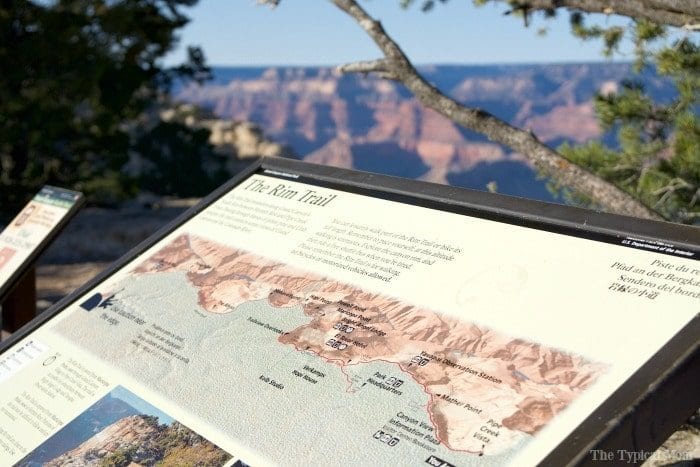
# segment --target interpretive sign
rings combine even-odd
[[[687,380],[688,371],[698,372],[697,334],[700,299],[699,232],[693,228],[624,218],[494,195],[286,161],[261,161],[128,255],[120,263],[60,303],[4,348],[0,363],[0,458],[5,465],[77,465],[99,456],[105,463],[116,458],[141,465],[182,458],[207,460],[208,465],[488,465],[586,462],[593,454],[650,449],[662,441],[635,432],[634,445],[624,437],[638,428],[625,414],[645,408],[648,400],[663,404],[661,388],[691,387],[687,397],[668,406],[653,428],[661,436],[699,405],[697,381]],[[179,444],[164,443],[167,433],[188,433],[173,437]]]
[[[44,249],[78,209],[84,200],[81,193],[45,185],[0,234],[0,304]]]

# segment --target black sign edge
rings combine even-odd
[[[85,196],[80,192],[50,185],[43,185],[41,189],[35,194],[36,197],[44,188],[48,188],[65,192],[73,193],[78,196],[70,209],[66,212],[62,218],[49,232],[39,244],[34,248],[30,254],[9,277],[4,284],[0,284],[0,305],[15,288],[47,248],[64,229],[86,202]],[[26,208],[26,204],[20,211],[20,213]],[[33,196],[27,203],[31,202],[34,198]]]
[[[651,240],[673,241],[678,246],[697,252],[700,248],[700,232],[697,228],[664,222],[641,219],[568,206],[559,205],[419,181],[325,166],[287,159],[258,158],[242,171],[202,200],[133,248],[92,279],[58,302],[0,343],[0,355],[9,348],[71,304],[86,292],[120,269],[250,176],[258,172],[292,180],[301,176],[336,185],[348,186],[367,193],[383,192],[416,200],[415,204],[421,206],[438,203],[458,208],[458,212],[512,224],[552,231],[577,230],[619,238],[641,236]],[[662,387],[672,389],[671,394],[684,386],[686,380],[682,375],[690,371],[691,375],[700,373],[700,344],[695,336],[700,335],[700,313],[693,319],[610,396],[563,441],[550,452],[539,465],[588,465],[591,460],[589,454],[591,449],[606,449],[613,440],[623,437],[634,440],[632,448],[642,450],[655,450],[677,426],[679,420],[666,420],[653,426],[659,435],[650,440],[638,441],[636,432],[641,426],[634,407],[646,407],[657,402],[653,390]],[[698,407],[699,400],[692,404],[692,409],[679,410],[688,416]],[[669,371],[659,375],[659,367],[671,364]],[[618,415],[604,416],[599,412],[612,409]],[[674,413],[679,411],[678,403],[673,405]],[[478,216],[478,212],[486,212],[486,216]],[[695,395],[700,400],[700,390]]]

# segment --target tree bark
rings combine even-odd
[[[467,107],[446,96],[424,79],[418,72],[400,48],[386,33],[380,23],[368,15],[355,0],[331,0],[335,5],[354,19],[376,43],[384,55],[384,59],[367,62],[361,62],[338,67],[343,72],[375,72],[399,81],[411,91],[422,104],[436,111],[464,127],[483,134],[493,141],[504,145],[529,158],[537,168],[557,182],[589,198],[596,204],[609,212],[642,218],[659,220],[663,219],[659,214],[617,187],[579,166],[572,163],[538,140],[534,134],[515,127],[481,109]]]
[[[501,2],[507,1],[511,7],[521,8],[529,11],[536,10],[555,10],[559,8],[567,8],[589,13],[598,13],[622,15],[635,19],[644,18],[657,24],[694,29],[700,25],[700,3],[695,0],[510,0],[493,0]]]

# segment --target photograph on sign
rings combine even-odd
[[[232,456],[124,388],[118,386],[48,439],[18,463],[16,467],[80,465],[91,458],[98,457],[101,465],[124,465],[127,461],[141,465],[181,465],[189,463],[212,467],[224,465]]]
[[[331,462],[341,465],[530,465],[541,461],[651,357],[696,316],[700,299],[700,264],[695,251],[679,248],[673,254],[505,223],[355,192],[294,175],[264,170],[251,175],[182,222],[105,279],[84,291],[29,336],[44,349],[43,354],[15,371],[0,386],[0,458],[14,463],[45,445],[75,418],[90,412],[100,395],[88,383],[101,387],[126,386],[216,446],[251,465],[312,465]],[[50,394],[73,391],[83,394],[57,408]],[[51,427],[36,428],[44,417],[54,421]],[[45,355],[57,356],[50,366],[40,364]]]

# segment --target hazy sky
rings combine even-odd
[[[171,424],[174,420],[168,415],[163,412],[124,388],[121,386],[116,386],[110,393],[111,396],[120,399],[130,405],[141,413],[147,415],[152,415],[158,417],[160,424]]]
[[[283,0],[278,8],[274,9],[256,4],[255,0],[200,0],[199,5],[187,11],[192,20],[181,35],[183,45],[193,44],[202,46],[211,65],[331,65],[379,57],[379,51],[355,22],[326,0]],[[475,8],[470,0],[452,0],[443,5],[439,3],[430,13],[423,13],[417,6],[405,11],[399,7],[399,0],[364,0],[360,3],[375,17],[381,20],[385,28],[400,44],[415,63],[496,63],[602,61],[599,42],[583,42],[571,36],[566,13],[553,21],[537,20],[528,28],[523,27],[522,21],[503,14],[505,7],[500,5]],[[181,48],[166,59],[168,65],[180,61],[184,56]],[[543,26],[548,27],[548,34],[541,38],[536,32]]]

